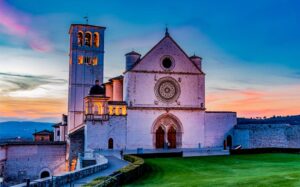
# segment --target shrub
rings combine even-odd
[[[118,186],[118,184],[125,184],[130,182],[141,176],[144,172],[144,160],[141,158],[136,156],[130,155],[124,155],[124,160],[131,162],[128,165],[114,172],[111,176],[101,177],[95,179],[91,182],[83,186],[86,187],[103,187]]]

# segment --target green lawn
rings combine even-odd
[[[151,172],[147,172],[144,176],[128,186],[167,186],[171,187],[178,186],[183,186],[187,187],[192,186],[223,186],[233,187],[262,186],[278,186],[282,187],[289,186],[300,186],[300,154],[257,154],[255,155],[240,155],[226,156],[204,157],[182,158],[165,158],[145,159],[146,164],[151,168]]]

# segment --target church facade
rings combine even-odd
[[[194,55],[190,57],[186,54],[170,35],[167,30],[164,37],[147,53],[143,56],[134,51],[127,53],[125,63],[126,68],[123,74],[103,83],[104,27],[85,25],[71,25],[70,32],[71,45],[70,56],[68,127],[70,151],[74,152],[113,149],[122,149],[131,150],[140,148],[145,149],[203,148],[214,147],[221,147],[230,143],[233,128],[236,124],[236,112],[214,112],[206,110],[205,97],[205,74],[202,68],[202,58]],[[95,93],[88,93],[96,80],[103,84],[103,92]],[[72,137],[81,137],[81,141]],[[78,141],[81,146],[78,147]]]

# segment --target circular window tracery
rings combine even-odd
[[[164,56],[161,61],[161,67],[165,70],[172,70],[174,68],[175,64],[173,58],[170,56]]]
[[[174,78],[170,77],[165,77],[160,79],[159,79],[155,86],[155,94],[158,99],[163,102],[167,103],[171,103],[175,101],[179,98],[180,94],[180,86],[176,80]]]

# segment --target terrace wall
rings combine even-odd
[[[278,124],[241,124],[234,127],[234,136],[233,141],[234,145],[242,145],[242,148],[246,149],[263,148],[300,148],[300,125]]]
[[[7,157],[4,163],[4,177],[5,181],[9,183],[11,182],[16,183],[23,182],[23,180],[27,178],[34,179],[38,179],[43,171],[47,171],[51,175],[56,175],[65,172],[65,158],[66,148],[65,143],[59,142],[61,143],[38,143],[34,142],[28,143],[23,143],[19,142],[14,144],[8,144],[1,147],[6,147],[6,153]]]

